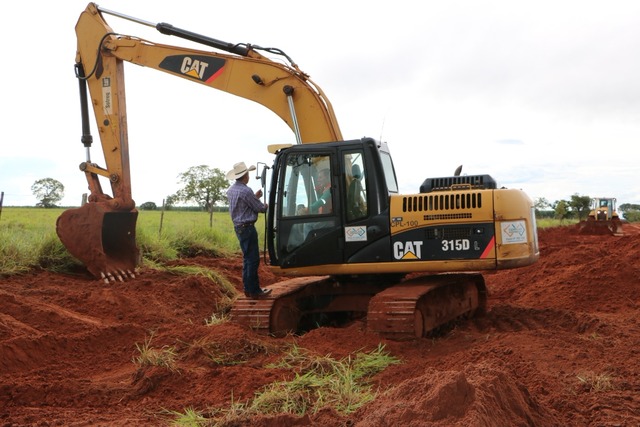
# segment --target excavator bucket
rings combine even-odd
[[[57,221],[56,230],[61,241],[71,255],[80,260],[95,277],[109,281],[133,275],[139,259],[139,251],[136,245],[135,236],[136,223],[138,213],[136,209],[129,211],[115,211],[101,203],[88,203],[79,208],[64,211]]]

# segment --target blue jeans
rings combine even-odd
[[[242,276],[243,280],[244,292],[252,294],[259,293],[261,289],[259,285],[258,270],[260,259],[258,237],[256,229],[254,225],[247,225],[245,226],[238,226],[234,227],[236,235],[238,238],[243,255],[243,272]]]

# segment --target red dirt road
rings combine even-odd
[[[346,417],[328,409],[300,418],[291,415],[261,416],[232,424],[236,426],[582,426],[639,426],[640,420],[640,227],[625,224],[625,236],[579,236],[569,228],[540,230],[541,258],[535,266],[485,275],[489,291],[488,315],[462,323],[442,337],[408,342],[389,342],[366,330],[366,320],[340,328],[320,328],[300,337],[275,338],[260,336],[229,322],[218,326],[205,326],[221,294],[207,278],[173,276],[149,270],[133,281],[106,285],[83,274],[73,276],[41,272],[19,277],[0,278],[0,426],[99,426],[168,425],[172,419],[168,411],[206,410],[248,400],[264,385],[283,379],[286,372],[264,366],[277,360],[287,344],[293,342],[315,353],[341,358],[355,352],[373,350],[381,343],[404,363],[389,367],[373,379],[379,390],[376,400]],[[152,347],[174,346],[178,355],[177,372],[157,367],[140,369],[132,360],[149,337]],[[187,261],[216,268],[240,288],[241,260],[196,258]],[[216,363],[206,354],[214,348],[231,359],[247,361],[227,367]],[[263,286],[276,280],[263,268]]]

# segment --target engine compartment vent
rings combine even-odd
[[[440,219],[450,219],[466,217],[467,216],[458,216],[462,213],[456,211],[464,210],[466,211],[476,209],[481,209],[483,205],[483,196],[482,192],[466,191],[458,191],[454,192],[423,195],[404,196],[402,200],[402,212],[429,212],[429,215],[438,215]],[[464,215],[470,215],[467,211]]]
[[[420,193],[427,193],[435,191],[449,191],[457,189],[465,190],[468,189],[497,189],[497,182],[489,175],[483,175],[455,176],[435,178],[427,178],[420,187]]]

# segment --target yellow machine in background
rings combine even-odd
[[[262,332],[279,335],[366,316],[369,328],[394,339],[424,336],[455,319],[485,310],[486,289],[481,272],[535,264],[539,256],[533,201],[521,190],[500,188],[490,175],[482,175],[427,178],[416,194],[399,195],[394,166],[386,143],[369,138],[344,141],[330,103],[322,91],[282,50],[247,44],[227,43],[161,23],[154,24],[101,8],[91,2],[80,16],[76,28],[78,43],[75,72],[80,83],[83,136],[88,158],[81,165],[91,192],[87,205],[63,212],[56,228],[63,244],[97,277],[106,281],[132,278],[140,260],[135,238],[137,213],[131,190],[124,82],[124,61],[148,67],[262,104],[287,123],[294,133],[296,144],[269,147],[275,156],[268,180],[266,167],[262,172],[262,187],[270,186],[265,234],[269,264],[276,274],[293,277],[272,285],[273,293],[261,300],[239,297],[230,313],[233,320]],[[105,13],[157,28],[161,33],[179,37],[214,48],[216,52],[163,45],[114,32],[104,19]],[[106,166],[99,166],[90,159],[89,103],[93,108]],[[257,51],[261,50],[284,58],[287,64],[271,60]],[[319,190],[319,177],[328,175],[329,189]],[[109,182],[113,195],[103,193],[100,178]]]
[[[590,212],[586,220],[582,221],[578,224],[580,234],[604,235],[608,234],[616,236],[621,236],[624,234],[622,226],[622,222],[616,210],[616,198],[606,197],[597,197],[591,199]]]

